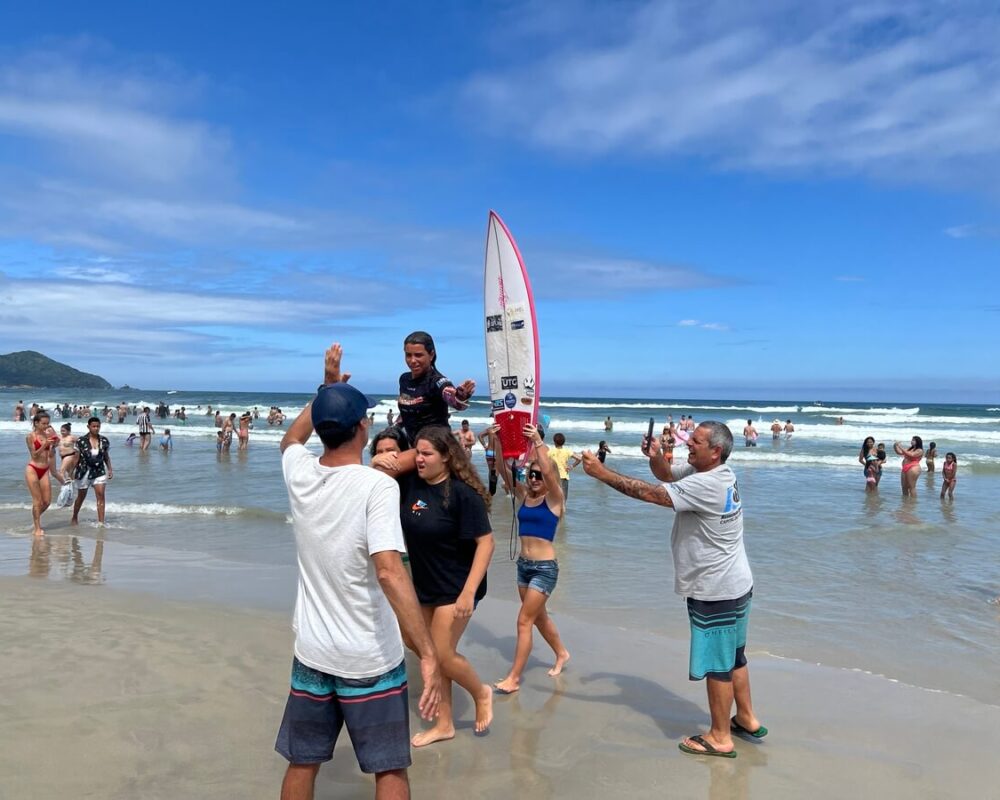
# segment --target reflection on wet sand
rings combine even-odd
[[[539,770],[536,763],[539,750],[540,737],[564,692],[564,679],[558,675],[555,680],[555,690],[539,710],[525,710],[521,704],[521,692],[514,694],[506,705],[510,710],[514,726],[511,739],[510,754],[510,765],[513,773],[514,783],[519,796],[537,798],[544,800],[556,796],[552,777]]]
[[[52,567],[56,565],[56,576],[79,584],[94,585],[103,584],[105,580],[102,567],[105,539],[102,531],[94,542],[93,555],[89,562],[85,558],[83,545],[79,536],[55,536],[49,535],[32,538],[28,570],[28,576],[39,578],[51,577]]]

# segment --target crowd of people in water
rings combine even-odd
[[[900,478],[901,491],[904,497],[916,497],[918,478],[921,472],[921,464],[925,463],[929,478],[936,472],[937,446],[933,440],[924,450],[923,439],[919,436],[912,436],[908,446],[902,441],[893,442],[893,452],[902,458]],[[863,466],[866,488],[866,492],[877,492],[882,476],[884,465],[888,457],[886,445],[881,442],[876,444],[875,439],[869,436],[864,439],[857,460]],[[945,459],[942,465],[942,482],[939,498],[953,500],[957,481],[958,460],[956,453],[948,451],[945,455]]]

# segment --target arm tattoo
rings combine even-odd
[[[647,502],[670,507],[672,503],[664,485],[648,483],[644,481],[612,472],[605,482],[614,489],[625,495]]]

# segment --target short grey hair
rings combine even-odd
[[[721,447],[720,459],[720,463],[726,463],[733,449],[733,436],[729,428],[723,423],[716,421],[706,421],[699,423],[698,427],[703,427],[709,431],[709,444],[711,448]]]

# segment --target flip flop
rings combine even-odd
[[[682,752],[689,754],[696,755],[712,756],[728,758],[736,758],[737,754],[735,750],[727,752],[720,751],[715,748],[700,735],[691,735],[688,739],[699,744],[706,749],[700,750],[689,747],[682,742],[677,745]]]
[[[736,734],[749,736],[756,739],[763,739],[768,733],[768,729],[762,725],[755,731],[749,731],[738,723],[735,716],[731,720],[731,731]]]

